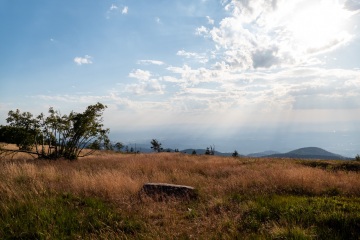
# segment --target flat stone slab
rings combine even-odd
[[[186,199],[189,200],[197,199],[197,193],[195,189],[196,188],[191,187],[191,186],[179,185],[164,183],[145,183],[140,191],[148,196],[156,200],[164,200],[170,198]]]

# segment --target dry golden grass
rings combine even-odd
[[[171,153],[151,154],[118,154],[106,152],[71,162],[65,160],[47,161],[26,159],[22,156],[11,161],[2,160],[0,174],[0,189],[8,193],[7,196],[12,196],[17,188],[25,186],[33,192],[40,193],[44,191],[69,192],[75,194],[97,196],[112,200],[125,199],[138,192],[142,185],[147,182],[162,182],[194,186],[198,189],[201,195],[213,198],[235,192],[253,194],[301,194],[318,195],[323,194],[330,190],[336,189],[341,195],[360,196],[360,178],[358,172],[330,171],[300,165],[291,160],[242,158],[238,159],[228,157],[206,156],[195,156]]]
[[[101,153],[74,161],[59,160],[55,161],[33,160],[20,155],[12,160],[0,160],[0,198],[15,199],[19,201],[25,201],[29,195],[42,195],[50,193],[70,193],[78,196],[91,197],[98,197],[112,204],[121,211],[131,215],[137,215],[147,223],[151,238],[159,238],[166,236],[180,238],[183,229],[195,236],[210,237],[212,232],[232,231],[231,225],[249,208],[251,203],[244,202],[241,210],[235,211],[226,208],[227,196],[232,196],[237,193],[243,195],[304,195],[317,196],[329,194],[334,194],[353,197],[360,197],[360,176],[359,172],[335,171],[330,171],[304,166],[293,160],[242,158],[223,157],[213,156],[195,156],[178,153],[138,154],[125,154],[101,152]],[[138,197],[138,192],[145,182],[159,182],[194,186],[198,190],[200,198],[203,204],[196,206],[196,212],[189,205],[172,202],[164,203],[147,200],[141,202]],[[201,212],[201,217],[197,217],[198,212]]]

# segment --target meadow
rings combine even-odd
[[[0,159],[0,239],[360,239],[360,163],[353,161],[318,161],[262,158],[238,158],[201,155],[196,156],[178,153],[128,154],[109,152],[100,153],[73,161],[61,160],[51,161],[39,160],[20,154],[11,159]],[[192,200],[170,199],[163,201],[156,201],[150,198],[140,197],[139,192],[143,184],[148,182],[171,183],[191,186],[197,189],[198,199]]]

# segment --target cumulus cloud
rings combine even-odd
[[[205,26],[201,26],[201,27],[196,28],[195,33],[197,35],[204,35],[208,34],[209,31],[208,30]]]
[[[345,6],[348,10],[355,11],[359,11],[360,9],[360,2],[357,0],[348,0],[345,2]]]
[[[135,70],[130,73],[129,72],[129,77],[139,79],[137,80],[141,80],[145,81],[150,79],[151,75],[152,74],[148,71],[143,70],[139,69],[137,69]]]
[[[207,101],[210,106],[221,106],[222,110],[229,110],[233,108],[245,110],[270,111],[274,110],[281,111],[287,111],[299,109],[338,109],[359,108],[359,104],[355,104],[350,102],[358,102],[360,95],[355,89],[358,89],[360,85],[360,71],[354,70],[332,69],[325,69],[313,67],[306,67],[286,68],[274,71],[265,71],[261,70],[241,72],[234,72],[228,69],[220,68],[221,69],[193,68],[185,64],[183,67],[168,67],[167,70],[178,76],[176,77],[168,77],[162,80],[179,85],[180,87],[175,99],[177,103],[184,106],[197,99],[202,98],[201,102]],[[263,62],[264,69],[267,63]],[[187,106],[186,109],[191,109],[191,106]]]
[[[91,59],[92,59],[92,57],[88,55],[83,56],[85,57],[75,57],[73,61],[78,65],[88,64],[92,64],[93,63]]]
[[[347,23],[350,15],[343,5],[337,5],[333,2],[300,0],[296,1],[273,1],[259,0],[249,1],[229,0],[223,2],[225,9],[230,13],[214,26],[208,17],[208,27],[202,26],[196,29],[196,34],[206,37],[207,43],[212,41],[214,48],[199,52],[188,51],[183,49],[176,52],[177,56],[183,58],[184,65],[180,66],[165,65],[166,72],[163,77],[146,70],[136,69],[129,73],[129,77],[136,79],[136,83],[125,86],[126,91],[136,95],[163,94],[166,87],[168,94],[164,95],[159,102],[167,104],[158,105],[174,111],[195,112],[199,113],[224,111],[240,113],[259,112],[274,116],[273,111],[281,116],[290,112],[307,110],[324,109],[331,111],[340,109],[359,109],[359,104],[360,93],[355,90],[360,88],[360,71],[339,69],[323,68],[324,62],[320,55],[346,45],[352,37],[348,29],[339,27],[342,23]],[[163,62],[155,60],[139,60],[138,64],[163,66]],[[315,35],[308,39],[305,31],[309,31]],[[328,26],[324,23],[329,23],[329,28],[322,29],[321,26]],[[336,21],[332,19],[334,15],[338,16]],[[308,29],[303,30],[301,23]],[[318,34],[315,29],[321,29]]]
[[[274,65],[275,65],[280,61],[277,57],[277,47],[270,49],[259,49],[255,51],[252,52],[252,56],[253,68],[269,68]]]
[[[139,95],[158,94],[163,94],[164,92],[164,85],[161,85],[158,80],[154,79],[149,79],[151,80],[144,81],[134,84],[130,84],[126,86],[125,91],[135,93],[133,94]]]
[[[170,76],[164,76],[163,75],[162,80],[166,82],[178,83],[179,81],[176,77]]]
[[[234,0],[229,1],[223,1],[225,8],[231,15],[221,20],[218,26],[208,29],[202,26],[196,29],[196,34],[203,35],[212,39],[216,45],[217,52],[222,54],[222,60],[230,67],[243,70],[261,67],[267,68],[300,65],[307,63],[309,59],[313,59],[320,54],[331,51],[351,41],[352,35],[343,27],[349,20],[352,15],[346,8],[357,9],[358,7],[353,0],[348,0],[345,5],[337,2],[325,1],[315,0],[317,1],[283,1],[275,0],[271,1],[265,0],[244,1]]]
[[[127,14],[128,12],[128,6],[125,6],[122,10],[121,14],[122,13],[123,14]]]
[[[125,86],[125,91],[133,93],[137,95],[154,94],[163,94],[165,86],[161,84],[160,83],[159,79],[152,78],[152,74],[148,71],[139,69],[136,69],[129,73],[129,77],[137,79],[138,82],[133,84],[129,84]]]

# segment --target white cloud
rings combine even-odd
[[[253,68],[269,68],[274,65],[279,64],[277,63],[281,61],[280,60],[277,56],[278,49],[275,45],[273,48],[265,49],[259,49],[255,51],[253,51],[252,56]]]
[[[127,14],[128,12],[128,6],[125,6],[122,10],[121,14],[122,13],[123,14]]]
[[[109,17],[116,15],[120,13],[123,15],[124,15],[128,14],[129,8],[128,10],[128,6],[125,6],[121,8],[118,6],[114,4],[112,4],[109,8],[106,13],[106,18],[109,19],[111,18]]]
[[[207,20],[208,20],[208,24],[214,25],[214,20],[212,19],[208,16],[206,16]]]
[[[129,72],[129,77],[139,79],[137,80],[141,80],[145,81],[150,79],[151,75],[152,74],[148,71],[146,71],[139,69],[137,69],[135,70],[130,73]]]
[[[181,56],[187,57],[188,58],[192,57],[196,57],[199,55],[196,53],[191,52],[187,52],[184,50],[179,50],[176,55]]]
[[[88,64],[92,64],[93,63],[91,59],[92,59],[92,57],[88,55],[83,56],[85,57],[75,57],[73,61],[78,65]]]
[[[161,24],[161,19],[158,17],[155,18],[156,23]]]
[[[165,86],[160,84],[158,80],[154,79],[150,79],[145,82],[146,81],[141,81],[138,83],[134,84],[130,84],[125,87],[125,91],[133,93],[137,95],[141,95],[158,94],[164,94],[164,90]]]
[[[345,7],[349,10],[359,12],[360,8],[360,2],[357,0],[347,0],[345,3]]]
[[[344,27],[348,24],[353,13],[345,9],[344,5],[334,1],[322,1],[318,0],[314,1],[301,0],[293,1],[282,1],[276,0],[270,1],[264,0],[244,1],[232,0],[230,1],[224,1],[225,9],[231,13],[231,16],[227,17],[220,21],[219,26],[208,30],[204,26],[197,28],[196,33],[211,38],[216,45],[218,54],[222,54],[222,58],[219,62],[224,61],[230,68],[244,70],[258,68],[270,68],[309,64],[310,60],[317,65],[322,60],[315,58],[320,54],[328,52],[345,45],[353,38],[352,34]]]
[[[357,90],[360,86],[360,71],[324,68],[325,64],[323,56],[319,58],[320,54],[326,53],[345,45],[353,38],[350,28],[342,28],[342,24],[348,23],[350,13],[334,1],[306,0],[291,1],[277,0],[272,1],[262,0],[247,1],[243,0],[228,0],[222,2],[229,14],[216,25],[214,20],[207,16],[207,25],[196,28],[196,34],[206,37],[206,43],[213,42],[213,49],[196,52],[180,50],[176,53],[184,62],[184,66],[170,66],[159,60],[139,60],[137,64],[164,66],[168,72],[162,76],[146,70],[135,69],[127,75],[136,80],[135,83],[125,85],[122,93],[128,96],[132,107],[139,109],[150,109],[155,105],[163,111],[197,114],[209,116],[224,116],[218,113],[226,113],[234,117],[240,116],[242,122],[253,123],[253,116],[267,116],[274,122],[284,119],[291,119],[295,116],[299,117],[296,121],[316,121],[330,121],[312,111],[319,109],[334,113],[340,110],[358,113],[360,94]],[[152,102],[146,101],[148,95],[159,95],[163,95]],[[307,117],[301,117],[299,112],[308,112]],[[305,32],[310,31],[313,36],[309,39]],[[305,25],[305,30],[300,27],[301,23]],[[233,124],[238,124],[233,120],[228,120]],[[155,19],[160,24],[160,18]],[[248,122],[242,118],[249,118]],[[315,29],[320,29],[318,33]]]
[[[209,31],[208,30],[205,26],[201,26],[201,27],[196,28],[195,33],[197,35],[204,35],[208,34]]]
[[[155,65],[164,65],[165,63],[161,61],[157,60],[140,60],[136,63],[146,65],[152,65],[150,64]]]
[[[176,54],[176,55],[184,57],[189,59],[192,58],[196,60],[201,63],[207,63],[208,61],[208,56],[207,58],[206,54],[201,54],[193,52],[188,52],[184,50],[179,50]]]
[[[355,90],[360,88],[360,70],[325,69],[317,67],[309,67],[287,68],[269,71],[263,70],[237,72],[225,67],[219,67],[218,69],[196,68],[195,69],[188,65],[181,67],[167,66],[168,71],[178,77],[164,77],[162,80],[178,85],[180,87],[176,95],[177,102],[188,102],[190,105],[190,99],[206,98],[210,106],[221,106],[221,110],[230,110],[234,108],[246,110],[269,111],[276,109],[278,111],[288,111],[298,109],[337,109],[360,108],[360,102],[356,99],[360,99],[360,93]],[[265,68],[267,63],[263,62],[262,68]],[[318,99],[324,99],[322,102]],[[189,105],[186,109],[190,109]]]
[[[161,80],[165,81],[166,82],[178,83],[179,81],[176,77],[170,76],[163,76]]]
[[[151,79],[152,75],[149,71],[138,69],[136,69],[129,73],[129,77],[137,79],[138,83],[133,84],[129,84],[125,86],[125,91],[133,93],[137,95],[159,94],[163,94],[165,86],[160,84],[160,80],[152,78]]]

